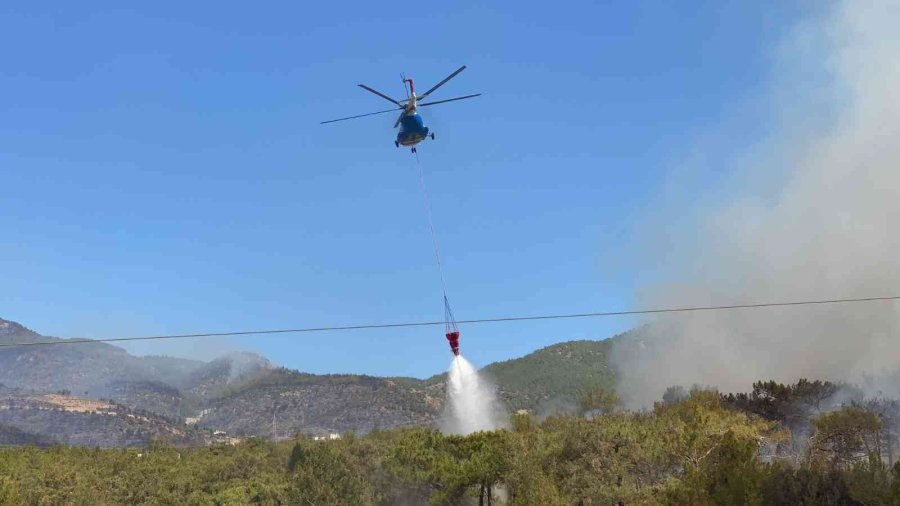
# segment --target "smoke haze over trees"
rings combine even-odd
[[[655,210],[666,223],[648,227],[655,262],[668,270],[668,278],[639,294],[641,304],[648,307],[707,305],[900,295],[900,270],[896,269],[900,238],[894,227],[900,217],[900,171],[896,170],[900,154],[900,62],[900,38],[895,36],[900,13],[897,3],[847,0],[830,4],[820,17],[800,23],[785,39],[772,73],[776,76],[765,105],[770,109],[769,136],[721,171],[733,178],[719,194],[692,194],[684,209],[666,211],[665,201]],[[621,397],[630,407],[648,406],[671,385],[714,385],[725,391],[736,391],[762,377],[790,383],[804,376],[861,383],[865,374],[870,388],[896,396],[900,382],[881,380],[897,369],[900,352],[898,305],[893,302],[867,303],[677,314],[656,319],[643,329],[642,344],[622,343],[613,350]],[[678,223],[676,216],[698,216]]]

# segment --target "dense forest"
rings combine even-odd
[[[144,449],[93,449],[58,446],[6,448],[0,452],[0,504],[310,504],[315,506],[346,504],[492,504],[567,505],[646,504],[742,504],[875,505],[900,504],[900,465],[895,464],[898,403],[883,398],[867,399],[850,386],[803,380],[792,386],[760,381],[750,393],[725,395],[709,390],[672,388],[652,410],[636,412],[618,410],[613,394],[595,390],[582,396],[580,413],[539,420],[523,413],[512,417],[507,429],[461,436],[444,435],[428,428],[377,430],[360,437],[349,433],[331,442],[302,438],[276,443],[254,438],[236,446],[224,445],[190,449],[154,444]]]

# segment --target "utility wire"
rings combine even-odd
[[[460,324],[474,324],[563,319],[569,319],[671,313],[785,307],[900,300],[900,296],[886,296],[882,297],[850,298],[795,301],[747,304],[681,307],[637,310],[565,314],[484,318],[457,321]],[[40,341],[16,343],[0,343],[0,348],[19,346],[34,346],[107,342],[117,342],[233,336],[323,332],[354,330],[416,327],[445,325],[445,321],[420,321],[377,324],[366,324],[285,329],[257,330],[226,332],[109,338],[93,339],[80,338],[52,341]]]

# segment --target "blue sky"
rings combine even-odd
[[[710,148],[691,193],[699,199],[713,192],[728,166],[716,164],[765,136],[767,113],[757,106],[771,89],[778,45],[809,4],[774,2],[618,2],[539,2],[391,4],[372,2],[272,2],[263,7],[175,2],[127,7],[116,1],[53,6],[22,2],[0,6],[0,178],[0,317],[16,320],[44,334],[66,337],[104,337],[440,319],[442,299],[412,155],[394,147],[389,115],[327,125],[318,121],[383,109],[387,103],[354,87],[360,82],[402,97],[401,72],[413,77],[423,91],[463,63],[470,68],[433,95],[434,100],[482,91],[482,98],[422,110],[437,139],[421,147],[453,307],[459,319],[629,309],[638,305],[635,293],[666,269],[664,263],[631,261],[652,256],[635,237],[674,169],[693,157],[698,143]],[[282,365],[306,371],[428,376],[446,368],[450,355],[440,328],[143,343],[129,350],[207,358],[230,349],[256,350]],[[607,337],[636,323],[626,318],[479,325],[462,328],[462,351],[476,365],[514,357],[561,340]]]

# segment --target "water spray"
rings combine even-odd
[[[502,426],[505,418],[502,412],[498,407],[495,388],[481,376],[476,368],[462,356],[458,355],[453,359],[448,374],[447,399],[444,416],[440,424],[441,430],[446,433],[464,435],[479,431],[493,430]]]

